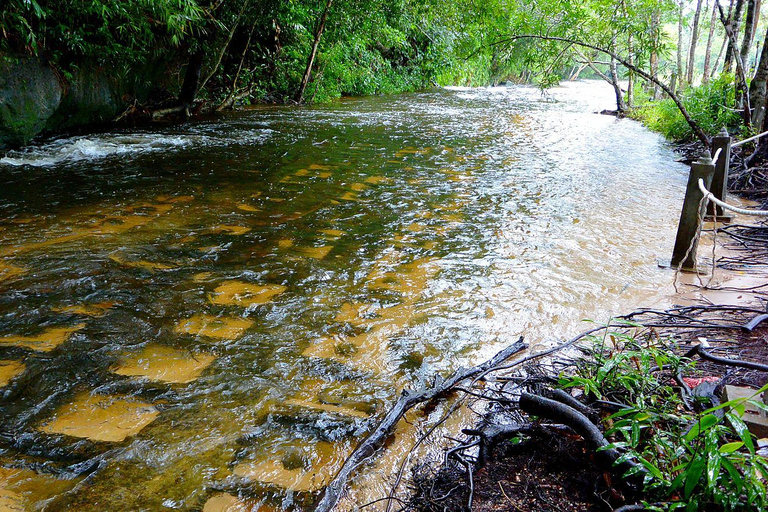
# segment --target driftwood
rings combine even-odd
[[[537,395],[523,392],[520,398],[520,408],[526,413],[560,422],[568,426],[584,438],[587,443],[592,449],[597,450],[596,457],[607,466],[615,468],[621,476],[632,470],[632,475],[627,481],[637,487],[641,484],[646,470],[631,460],[627,460],[617,463],[621,455],[615,448],[608,448],[609,443],[602,433],[584,414],[564,403]]]
[[[375,453],[384,443],[394,430],[397,423],[407,411],[419,404],[429,402],[452,390],[455,386],[464,380],[481,376],[511,357],[527,348],[521,337],[517,342],[499,352],[491,359],[477,366],[467,369],[461,368],[455,372],[447,379],[438,378],[433,386],[416,391],[404,390],[398,400],[381,421],[373,432],[367,436],[347,459],[335,477],[325,489],[316,507],[314,512],[330,512],[335,506],[340,498],[353,471]]]

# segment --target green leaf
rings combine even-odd
[[[723,444],[719,449],[720,454],[726,454],[731,453],[739,449],[744,446],[744,442],[739,441],[738,442],[734,442]]]
[[[698,422],[694,425],[684,437],[685,441],[689,443],[695,438],[702,432],[707,430],[719,422],[719,418],[713,414],[707,414],[700,418]]]
[[[725,414],[725,416],[729,421],[751,454],[754,455],[755,451],[752,439],[752,436],[743,420],[738,416],[730,412]]]
[[[726,470],[728,472],[731,479],[731,483],[736,485],[737,489],[736,490],[740,493],[743,487],[743,479],[741,474],[733,464],[731,461],[726,458],[721,459],[721,464]]]
[[[710,488],[716,485],[720,471],[722,457],[719,452],[714,452],[709,455],[707,462],[707,481]]]
[[[684,494],[685,499],[688,500],[693,492],[693,491],[698,484],[706,465],[706,461],[701,454],[692,460],[686,471]]]
[[[648,461],[642,457],[638,457],[638,461],[656,478],[660,480],[664,480],[663,475],[659,469]]]

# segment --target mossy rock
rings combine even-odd
[[[44,129],[49,119],[58,108],[61,102],[63,90],[58,78],[52,69],[39,58],[19,57],[3,54],[0,58],[0,149],[24,145],[37,134]]]

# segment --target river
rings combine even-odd
[[[611,106],[612,88],[597,82],[567,83],[544,94],[532,87],[456,88],[395,96],[344,99],[328,105],[301,107],[260,107],[194,123],[76,135],[42,142],[0,158],[0,508],[92,511],[153,510],[223,510],[239,497],[255,510],[302,510],[403,388],[482,360],[523,335],[535,350],[583,329],[583,320],[607,321],[611,315],[663,302],[670,291],[672,273],[657,267],[656,258],[670,256],[687,173],[661,138],[634,122],[593,113]],[[367,482],[367,496],[380,496],[388,486],[387,469]]]

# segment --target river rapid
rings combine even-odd
[[[45,141],[0,159],[0,509],[104,511],[143,510],[221,510],[242,505],[258,511],[305,510],[358,442],[404,388],[485,359],[523,334],[535,351],[584,329],[583,319],[602,321],[640,306],[660,305],[671,290],[672,273],[657,267],[656,259],[670,256],[687,173],[663,140],[637,123],[593,113],[612,106],[612,88],[597,82],[569,82],[544,94],[532,87],[455,88],[395,96],[344,99],[328,105],[301,107],[260,107],[194,123],[79,135]],[[393,452],[356,486],[360,501],[384,495],[396,460],[408,443],[395,443]]]

